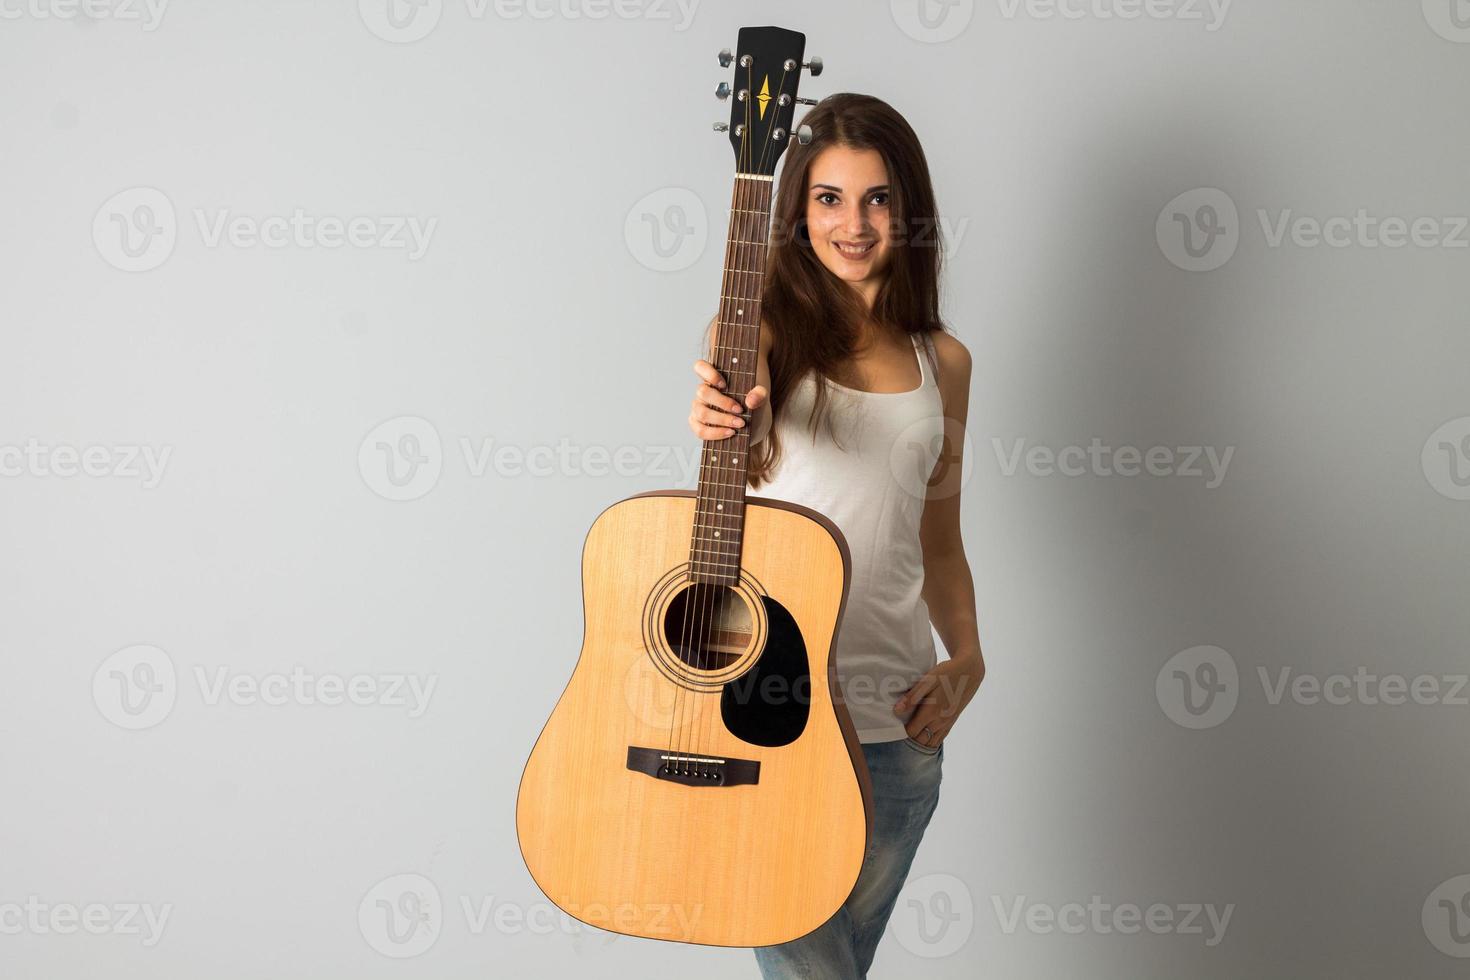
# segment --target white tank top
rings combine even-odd
[[[928,333],[912,336],[921,377],[919,388],[897,393],[864,392],[828,382],[830,414],[836,443],[823,425],[812,434],[807,420],[815,397],[815,374],[809,373],[793,389],[777,423],[783,455],[771,480],[747,496],[784,500],[808,506],[829,517],[846,537],[851,559],[850,589],[836,644],[836,668],[845,701],[861,743],[904,739],[907,716],[894,715],[891,707],[903,691],[937,663],[927,605],[920,596],[925,575],[919,534],[926,484],[938,458],[943,431],[943,408],[933,369],[938,360]]]

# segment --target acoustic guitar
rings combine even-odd
[[[839,910],[858,878],[871,827],[871,796],[866,764],[837,686],[833,651],[847,596],[851,560],[841,531],[822,514],[794,503],[746,496],[749,431],[741,427],[727,439],[704,442],[697,489],[647,491],[611,505],[594,520],[585,540],[582,561],[584,638],[578,662],[525,767],[517,800],[517,833],[523,858],[537,884],[553,903],[583,922],[626,935],[720,946],[763,946],[791,940],[814,930]],[[726,393],[740,401],[755,383],[774,170],[790,138],[801,70],[821,73],[820,58],[803,63],[804,34],[775,27],[741,29],[736,53],[720,52],[721,65],[735,65],[733,85],[721,82],[717,96],[734,96],[728,130],[736,164],[721,296],[710,361],[727,381]],[[795,134],[804,145],[811,135],[803,126]]]

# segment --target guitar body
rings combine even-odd
[[[537,884],[556,905],[583,922],[627,935],[723,946],[769,946],[805,935],[830,918],[847,898],[860,872],[870,828],[871,804],[867,770],[846,710],[837,699],[832,651],[846,598],[849,558],[841,533],[822,515],[794,504],[749,497],[745,502],[744,545],[739,584],[714,585],[691,582],[690,529],[697,516],[695,492],[669,490],[633,496],[607,508],[588,531],[583,554],[584,641],[575,670],[525,765],[517,802],[517,831],[523,857]],[[701,644],[685,644],[691,621],[702,626]]]

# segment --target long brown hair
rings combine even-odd
[[[837,93],[823,99],[800,120],[813,131],[806,146],[791,140],[775,200],[761,314],[774,334],[769,358],[772,425],[765,438],[750,451],[748,475],[752,489],[769,480],[783,453],[774,425],[795,385],[810,371],[816,372],[817,390],[809,425],[813,434],[822,423],[831,431],[826,380],[837,380],[837,371],[852,356],[864,320],[907,334],[944,330],[938,311],[941,249],[936,205],[927,162],[915,132],[898,112],[878,98],[854,93]],[[827,270],[813,251],[806,224],[810,164],[817,154],[834,145],[878,151],[886,166],[890,188],[890,254],[885,278],[869,311],[858,292]]]

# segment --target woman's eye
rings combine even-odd
[[[831,199],[835,200],[835,195],[831,192],[825,192],[818,195],[817,200],[823,203],[832,203],[834,202],[827,199]]]
[[[875,195],[869,200],[876,205],[881,206],[885,206],[888,202],[888,193],[880,193]]]

